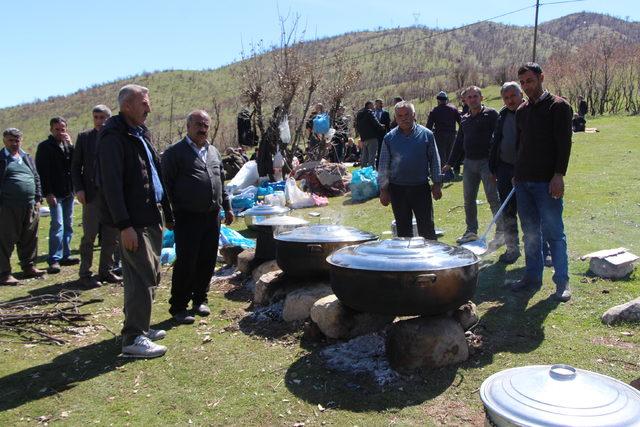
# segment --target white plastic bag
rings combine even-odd
[[[286,114],[278,126],[279,130],[280,139],[284,144],[288,145],[289,144],[291,140],[291,136],[290,129],[288,121],[288,117]]]
[[[285,186],[285,195],[287,203],[290,207],[295,209],[315,206],[315,201],[311,193],[307,193],[303,191],[297,187],[296,182],[294,178],[291,177],[287,179]]]
[[[241,168],[233,179],[227,183],[226,187],[228,191],[232,193],[246,188],[253,185],[257,185],[259,177],[256,161],[247,161]]]

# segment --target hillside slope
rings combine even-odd
[[[420,101],[422,108],[428,108],[435,93],[442,89],[452,91],[463,85],[474,83],[484,86],[499,83],[513,76],[514,67],[530,58],[532,29],[489,22],[453,31],[416,27],[387,30],[356,32],[304,43],[304,52],[320,67],[324,64],[331,64],[338,52],[351,59],[362,72],[362,76],[345,103],[352,109],[359,108],[364,99],[376,97],[389,100],[396,95]],[[221,106],[221,127],[217,143],[227,144],[235,142],[235,115],[241,105],[239,76],[243,63],[235,63],[215,70],[191,71],[176,70],[148,73],[89,88],[67,96],[53,97],[44,101],[0,109],[0,127],[16,126],[25,132],[25,147],[33,152],[36,143],[48,136],[48,118],[60,114],[68,119],[71,132],[75,134],[91,125],[89,110],[94,104],[104,103],[115,109],[115,99],[118,88],[127,83],[134,82],[151,88],[152,110],[148,123],[162,145],[175,141],[184,129],[183,118],[192,108],[204,108],[210,110],[214,97]],[[537,57],[542,63],[554,51],[570,49],[585,32],[592,34],[614,33],[631,41],[640,40],[640,25],[604,15],[583,13],[571,15],[541,25]],[[296,116],[302,109],[302,99],[296,99],[293,106],[293,122],[300,119]],[[267,88],[267,112],[274,101],[273,88]],[[322,101],[321,89],[314,101]],[[467,72],[464,82],[458,77]],[[272,64],[268,57],[266,64]]]

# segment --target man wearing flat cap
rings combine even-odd
[[[460,115],[456,107],[449,103],[447,94],[441,90],[436,97],[438,104],[429,114],[426,127],[433,132],[438,150],[440,159],[445,162],[448,159],[454,142],[456,137],[456,123],[460,124],[461,120]]]
[[[37,234],[39,219],[39,209],[42,196],[40,181],[34,161],[26,152],[21,149],[22,135],[21,131],[15,128],[9,128],[3,131],[4,148],[0,152],[0,285],[16,285],[20,283],[11,273],[10,259],[15,245],[17,248],[19,261],[25,277],[40,277],[45,272],[34,267],[37,254]]]

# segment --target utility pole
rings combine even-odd
[[[539,0],[536,0],[535,22],[534,30],[533,49],[532,62],[536,62],[536,48],[537,40],[538,22],[539,2]]]

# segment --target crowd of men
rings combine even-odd
[[[432,200],[442,198],[442,184],[447,174],[463,163],[463,190],[466,230],[457,240],[459,245],[478,240],[477,195],[481,182],[487,200],[494,216],[502,203],[507,203],[503,215],[498,219],[495,237],[488,245],[492,251],[506,244],[506,251],[498,258],[502,263],[511,264],[519,258],[518,217],[522,228],[526,268],[523,277],[510,285],[514,292],[540,290],[544,265],[554,266],[555,296],[558,301],[565,302],[572,298],[569,284],[567,246],[562,215],[563,211],[564,179],[570,157],[573,111],[565,99],[551,94],[543,88],[544,76],[542,68],[537,63],[527,63],[518,69],[519,83],[514,81],[503,83],[500,93],[505,106],[499,112],[484,105],[481,89],[475,86],[467,87],[461,95],[467,110],[462,112],[447,103],[447,93],[437,94],[438,105],[430,112],[426,127],[416,123],[415,108],[411,103],[400,101],[394,106],[396,127],[385,133],[381,122],[377,120],[369,103],[361,110],[362,118],[356,121],[363,143],[363,165],[373,165],[372,155],[364,150],[374,150],[374,136],[382,135],[382,144],[377,153],[381,205],[391,204],[399,237],[413,236],[412,217],[415,217],[418,234],[428,239],[436,239]],[[581,103],[582,113],[587,108]],[[366,134],[359,130],[366,127]]]
[[[124,284],[124,324],[122,330],[122,355],[145,358],[163,356],[167,348],[154,342],[167,336],[165,331],[151,328],[150,319],[155,290],[159,283],[163,226],[174,231],[177,259],[173,270],[169,312],[178,324],[191,324],[197,316],[210,315],[207,296],[216,261],[221,218],[229,225],[235,219],[224,186],[224,167],[219,151],[207,140],[211,119],[205,110],[194,110],[186,118],[187,135],[158,156],[145,123],[151,108],[149,89],[133,84],[121,87],[117,99],[120,113],[114,116],[104,104],[92,108],[93,128],[80,133],[73,145],[63,116],[50,119],[50,136],[38,145],[35,161],[21,148],[22,132],[12,127],[3,131],[4,148],[0,153],[0,285],[16,285],[19,281],[12,275],[10,257],[16,246],[23,277],[40,277],[46,272],[36,268],[39,210],[44,199],[50,208],[49,250],[47,274],[58,274],[63,266],[79,264],[80,285],[89,289],[104,282]],[[436,240],[432,200],[441,199],[444,178],[464,163],[463,184],[466,230],[457,241],[461,244],[478,239],[477,194],[481,183],[493,214],[515,192],[516,197],[510,199],[491,244],[494,250],[506,244],[507,251],[500,256],[500,262],[513,263],[519,258],[518,217],[522,227],[526,267],[524,276],[510,286],[513,291],[538,290],[541,286],[547,246],[554,270],[555,296],[560,302],[570,300],[567,249],[562,216],[564,181],[570,155],[573,111],[567,102],[543,89],[544,75],[538,63],[527,63],[518,69],[518,82],[507,82],[500,88],[504,106],[499,112],[484,105],[481,89],[473,85],[461,92],[467,111],[459,112],[441,91],[424,127],[416,122],[415,106],[399,98],[394,99],[394,118],[384,109],[382,100],[368,101],[355,117],[356,130],[361,139],[360,165],[377,168],[381,204],[392,207],[399,237],[412,237],[412,217],[416,219],[419,236]],[[71,255],[74,197],[82,206],[82,236],[79,260]],[[346,130],[340,160],[357,154]],[[92,274],[93,246],[99,234],[101,247],[97,275]]]
[[[210,117],[206,111],[194,110],[186,118],[187,135],[159,156],[152,143],[150,133],[145,123],[151,108],[148,88],[132,84],[121,87],[117,99],[120,114],[113,116],[105,105],[96,105],[92,111],[94,128],[78,134],[76,143],[72,145],[65,118],[55,117],[50,120],[50,136],[38,145],[35,161],[21,148],[22,132],[14,127],[3,131],[4,148],[0,153],[0,285],[16,285],[20,282],[12,275],[10,259],[15,246],[24,278],[43,276],[46,272],[36,268],[38,230],[40,203],[46,200],[50,210],[49,252],[47,274],[60,273],[62,266],[79,264],[79,286],[86,288],[100,286],[103,282],[124,284],[124,321],[122,331],[122,356],[148,358],[162,356],[167,348],[154,342],[167,336],[165,331],[151,328],[150,320],[155,291],[160,279],[160,255],[164,227],[174,230],[177,259],[173,271],[169,312],[178,324],[194,323],[195,315],[208,316],[207,296],[216,261],[221,215],[227,225],[235,219],[223,186],[224,174],[220,153],[208,140]],[[71,256],[72,224],[75,197],[82,206],[82,236],[79,259]],[[99,234],[101,250],[97,276],[92,273],[93,247]]]

